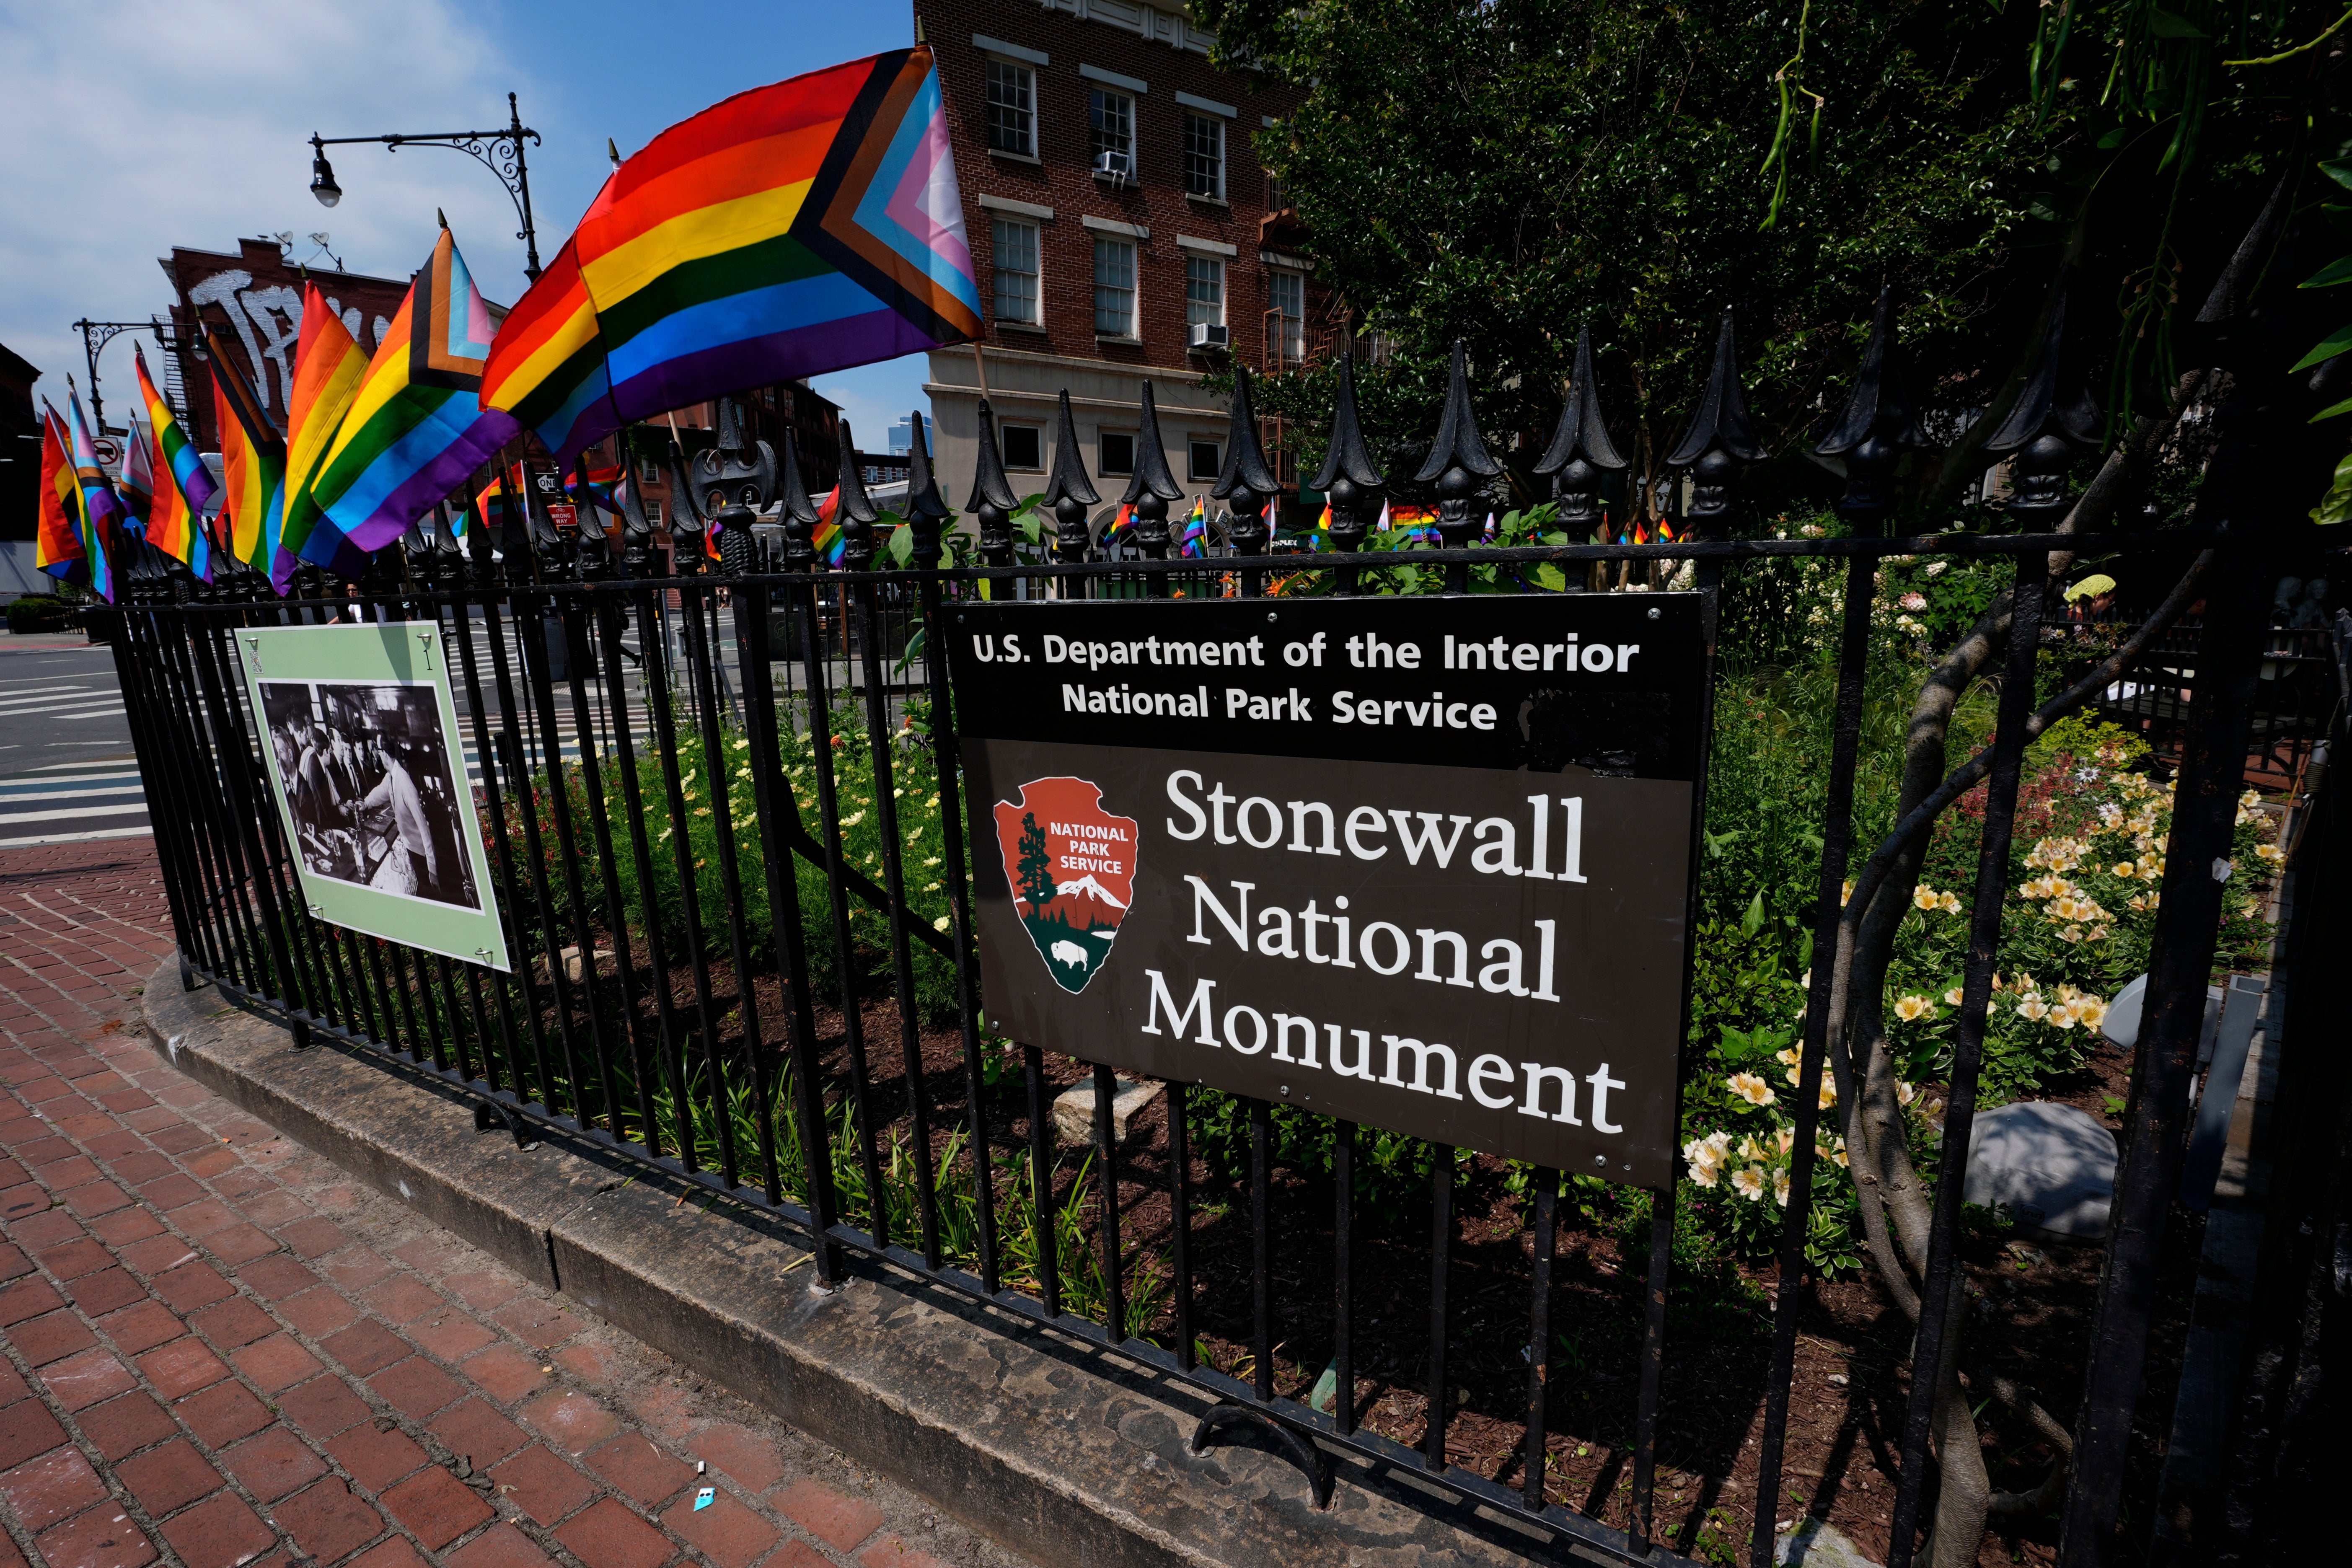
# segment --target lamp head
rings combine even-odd
[[[324,153],[322,142],[314,135],[313,175],[310,184],[310,191],[322,206],[333,208],[340,200],[343,191],[336,182],[330,162]]]

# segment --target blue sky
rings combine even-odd
[[[627,155],[667,126],[737,91],[912,41],[908,5],[589,0],[560,5],[530,0],[341,0],[323,7],[311,0],[87,0],[72,5],[0,0],[0,143],[15,149],[0,174],[0,340],[46,372],[37,392],[63,402],[65,371],[82,372],[75,319],[143,320],[171,300],[156,259],[175,245],[234,252],[237,237],[293,230],[297,260],[317,254],[307,235],[322,230],[349,270],[404,278],[429,254],[441,207],[486,294],[509,303],[525,287],[513,210],[495,179],[469,158],[436,149],[339,148],[333,157],[344,199],[330,212],[309,196],[310,137],[434,132],[504,124],[509,89],[544,142],[529,153],[541,257],[552,256],[608,172],[607,137]],[[845,405],[861,446],[884,447],[887,426],[919,403],[926,365],[921,355],[819,378],[818,388]],[[131,350],[119,341],[100,362],[111,416],[128,405]]]

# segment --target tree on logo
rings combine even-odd
[[[1035,820],[1034,813],[1024,813],[1017,864],[1018,879],[1022,893],[1034,911],[1040,911],[1058,892],[1046,837]]]

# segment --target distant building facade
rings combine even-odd
[[[1042,489],[1052,461],[1056,394],[1067,388],[1087,473],[1108,503],[1135,471],[1139,384],[1152,381],[1171,471],[1188,495],[1206,495],[1223,461],[1228,419],[1225,401],[1199,388],[1202,375],[1240,361],[1258,371],[1298,363],[1314,342],[1329,301],[1306,260],[1286,247],[1287,216],[1250,142],[1296,106],[1298,93],[1213,68],[1205,57],[1214,38],[1192,25],[1183,8],[1112,0],[915,0],[917,26],[940,63],[961,203],[983,303],[985,377],[1007,472],[1016,494]],[[929,354],[935,457],[943,490],[959,510],[969,498],[976,455],[982,369],[970,347]]]
[[[32,391],[41,371],[4,345],[0,345],[0,541],[31,541],[37,537],[41,427]]]

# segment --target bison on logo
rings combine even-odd
[[[1103,810],[1099,786],[1074,776],[1036,779],[1022,785],[1020,802],[999,801],[993,808],[1003,867],[1024,926],[1056,984],[1072,994],[1082,991],[1107,959],[1131,900],[1138,852],[1137,822]]]

